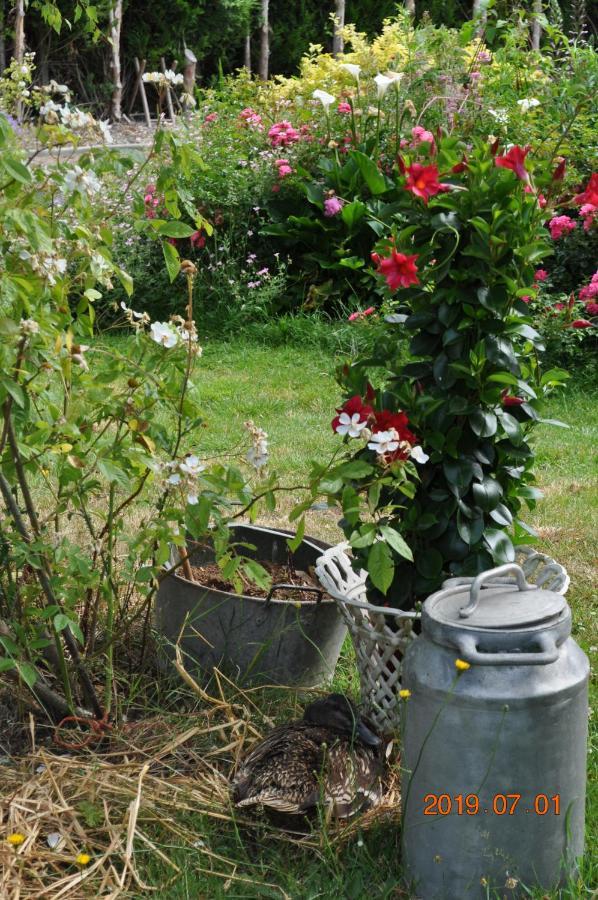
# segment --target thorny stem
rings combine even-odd
[[[115,482],[110,483],[108,518],[106,524],[108,528],[108,544],[106,558],[107,577],[106,586],[107,608],[106,629],[108,640],[106,651],[105,682],[105,694],[104,701],[106,714],[110,712],[114,674],[114,660],[113,637],[115,604],[116,594],[112,585],[112,567],[114,548],[113,544],[114,540],[115,494]]]
[[[11,420],[9,416],[7,435],[19,483],[34,536],[40,538],[39,524],[23,465]],[[80,656],[76,641],[68,626],[61,632],[79,676],[83,687],[97,717],[101,718],[103,714],[94,686]],[[11,492],[9,484],[0,472],[0,489],[17,527],[22,537],[27,543],[31,543],[31,539]],[[62,612],[63,608],[62,602],[56,597],[48,576],[50,567],[43,553],[38,551],[40,566],[36,570],[37,576],[43,591],[50,605],[56,605]],[[65,684],[65,691],[70,691],[70,683],[67,676]],[[58,640],[57,647],[59,654],[63,654],[62,645]],[[72,696],[69,703],[72,707]]]

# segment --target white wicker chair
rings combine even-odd
[[[363,570],[356,574],[347,553],[350,544],[344,542],[326,551],[317,561],[316,573],[322,585],[335,600],[347,624],[353,642],[360,679],[361,699],[365,710],[377,728],[384,733],[398,730],[400,722],[399,697],[402,661],[406,648],[416,636],[413,632],[413,622],[420,617],[418,612],[375,606],[367,602],[366,589],[367,573]],[[521,565],[528,581],[546,589],[565,594],[569,586],[570,580],[566,570],[551,558],[528,547],[517,547],[516,560]],[[471,583],[472,578],[450,578],[444,585]],[[511,583],[510,577],[486,584]]]

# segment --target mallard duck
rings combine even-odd
[[[239,808],[261,806],[279,822],[281,813],[290,821],[308,818],[316,812],[318,804],[322,803],[329,814],[337,818],[346,818],[359,811],[377,804],[381,798],[381,773],[383,764],[382,741],[345,695],[334,693],[307,705],[302,719],[278,726],[253,748],[241,764],[232,784],[232,799]]]

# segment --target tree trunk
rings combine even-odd
[[[407,11],[410,15],[414,17],[415,15],[415,0],[405,0],[405,6]]]
[[[269,56],[270,52],[269,41],[270,36],[269,31],[269,0],[261,0],[261,15],[260,38],[259,76],[262,81],[267,81],[269,72]]]
[[[121,42],[121,33],[123,10],[123,0],[115,0],[110,4],[109,15],[110,39],[112,56],[110,65],[112,85],[112,93],[110,103],[110,117],[112,121],[120,121],[122,117],[122,96],[123,90],[121,74],[120,48]]]
[[[542,31],[539,17],[543,11],[543,4],[542,0],[533,0],[533,14],[531,42],[532,50],[538,51],[540,48],[540,43]]]
[[[194,98],[197,59],[194,53],[186,47],[184,54],[184,61],[183,78],[184,92]]]
[[[244,67],[250,74],[252,70],[251,57],[251,34],[250,29],[248,24],[247,30],[245,35],[244,48]]]
[[[0,0],[0,76],[6,68],[6,55],[5,32],[6,25],[5,10],[5,4],[4,0]]]
[[[24,23],[25,13],[24,0],[16,0],[15,5],[15,28],[14,49],[13,56],[19,63],[23,63],[25,48],[25,42]]]
[[[482,33],[487,21],[487,8],[488,4],[487,0],[473,0],[472,17],[474,20],[478,20],[479,26],[477,32],[479,36]]]
[[[337,56],[343,52],[344,48],[344,42],[342,33],[345,23],[345,0],[335,0],[335,20],[333,42],[333,55]]]

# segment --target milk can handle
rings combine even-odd
[[[470,601],[468,605],[459,610],[459,614],[461,618],[467,618],[471,616],[476,609],[479,602],[481,589],[484,582],[505,575],[514,574],[519,590],[524,591],[536,589],[535,585],[528,584],[523,571],[519,565],[513,563],[509,563],[495,568],[482,573],[475,578],[472,584],[470,594]]]
[[[559,657],[559,650],[554,635],[541,634],[536,638],[540,649],[539,652],[482,652],[478,651],[475,638],[469,635],[459,637],[457,645],[458,650],[465,661],[478,665],[545,665],[555,662]]]

